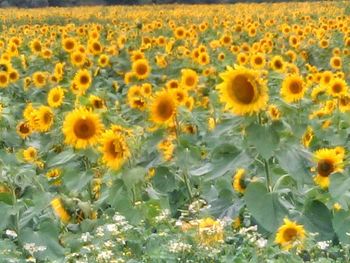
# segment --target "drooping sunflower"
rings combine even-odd
[[[83,95],[90,86],[92,82],[92,80],[91,73],[87,70],[85,69],[81,69],[83,70],[79,70],[74,77],[73,82],[77,89],[78,95]]]
[[[68,212],[65,208],[63,203],[61,199],[58,196],[51,201],[52,210],[53,209],[55,213],[62,222],[66,224],[70,221],[71,217]]]
[[[196,72],[194,70],[190,69],[182,69],[181,72],[181,85],[182,87],[190,90],[196,88],[197,86],[198,80],[198,76]]]
[[[226,71],[220,74],[220,76],[224,81],[216,87],[220,93],[220,99],[222,103],[225,103],[225,109],[229,109],[234,113],[238,115],[244,115],[256,113],[260,111],[266,107],[268,100],[268,90],[266,84],[266,82],[262,79],[257,71],[238,66],[235,68],[228,67]]]
[[[118,170],[129,157],[130,155],[130,151],[124,137],[121,133],[116,133],[112,130],[107,130],[102,136],[101,141],[100,141],[102,145],[99,149],[103,155],[102,159],[105,164],[110,168],[114,170]]]
[[[66,115],[63,125],[62,130],[65,136],[65,143],[73,146],[78,149],[87,148],[88,146],[92,146],[96,144],[103,129],[103,125],[98,115],[88,110],[83,108],[79,108],[74,110]]]
[[[244,178],[246,173],[245,169],[239,168],[241,169],[237,169],[237,170],[233,177],[233,185],[232,185],[234,190],[239,193],[243,194],[245,192],[246,186],[245,178]]]
[[[312,127],[308,126],[305,132],[302,137],[302,143],[305,147],[309,147],[310,144],[314,136],[314,133]]]
[[[49,92],[47,98],[48,105],[53,108],[57,108],[61,106],[63,102],[64,98],[64,90],[60,87],[54,87],[56,88],[52,88]]]
[[[343,169],[343,159],[344,155],[337,154],[337,152],[335,148],[327,149],[328,148],[323,148],[314,152],[314,158],[317,165],[317,167],[313,169],[313,170],[318,173],[314,176],[314,182],[322,188],[326,189],[329,186],[330,180],[329,178],[332,173],[337,172],[341,172]]]
[[[290,103],[298,101],[302,99],[306,90],[306,87],[304,81],[301,76],[297,75],[290,75],[285,78],[282,84],[282,87],[280,91],[282,97],[286,102]]]
[[[132,71],[135,75],[137,78],[142,80],[148,78],[149,74],[150,74],[151,70],[150,66],[147,60],[145,59],[139,59],[134,62],[133,61],[132,67]]]
[[[176,101],[172,93],[169,92],[165,90],[158,92],[152,102],[152,103],[150,107],[151,115],[151,120],[156,123],[161,124],[166,124],[172,121],[176,113],[177,107]]]
[[[289,250],[294,247],[301,248],[302,248],[303,244],[306,234],[306,232],[303,226],[304,225],[299,225],[295,222],[285,218],[284,220],[284,224],[278,228],[276,235],[275,242],[275,243],[279,244],[284,250]]]
[[[48,131],[51,127],[54,121],[54,114],[50,107],[46,106],[40,106],[35,112],[35,117],[34,115],[35,123],[35,130],[42,132],[44,132]]]

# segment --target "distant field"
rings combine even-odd
[[[35,9],[0,9],[0,207],[1,223],[0,255],[4,262],[298,262],[304,260],[315,262],[349,262],[350,226],[350,182],[349,171],[350,97],[348,84],[350,79],[350,3],[332,2],[217,5],[165,5],[55,8]]]

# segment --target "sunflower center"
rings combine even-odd
[[[19,129],[20,133],[25,134],[29,133],[30,130],[29,129],[26,124],[21,124],[23,125],[20,125]]]
[[[281,61],[280,60],[276,60],[274,63],[275,68],[277,69],[281,69],[283,65]]]
[[[337,83],[335,85],[334,84],[332,88],[333,92],[338,93],[340,93],[342,90],[342,85],[341,85]]]
[[[60,95],[58,94],[54,94],[52,99],[54,102],[58,102],[60,99]]]
[[[65,45],[66,49],[68,50],[72,50],[74,47],[74,43],[71,41],[67,41]]]
[[[323,177],[327,177],[334,171],[334,167],[333,163],[329,160],[322,160],[318,162],[318,165],[317,170],[319,175]]]
[[[147,72],[147,66],[144,64],[139,64],[136,69],[137,74],[140,75],[145,75]]]
[[[0,75],[0,83],[7,83],[7,79],[6,75]]]
[[[295,94],[299,94],[302,90],[302,86],[300,82],[298,81],[292,81],[289,86],[289,89],[291,93]]]
[[[254,59],[256,65],[261,65],[263,61],[261,57],[256,57],[255,60]]]
[[[94,107],[99,109],[103,108],[103,101],[101,100],[97,100],[99,99],[95,100],[94,101],[93,103]]]
[[[157,106],[157,114],[161,119],[166,120],[170,118],[172,116],[173,112],[173,108],[170,102],[166,100],[162,101],[161,100]]]
[[[47,124],[51,122],[52,120],[52,114],[49,112],[45,112],[43,118],[45,124]]]
[[[283,233],[283,237],[286,242],[287,242],[291,241],[295,239],[297,235],[297,230],[294,228],[287,228]]]
[[[186,85],[189,86],[193,86],[195,82],[195,80],[192,76],[188,76],[185,80]]]
[[[41,74],[37,76],[37,82],[40,83],[44,83],[44,78]]]
[[[78,137],[80,139],[88,139],[94,136],[96,132],[96,128],[94,124],[91,120],[87,119],[80,119],[75,123],[74,128],[74,132],[77,138]]]
[[[122,157],[123,152],[123,148],[120,142],[116,140],[112,141],[108,144],[108,151],[111,156],[113,156],[113,158]]]
[[[341,66],[340,65],[340,60],[339,59],[335,59],[333,62],[333,64],[337,67]]]
[[[244,104],[248,104],[252,103],[255,99],[257,94],[255,88],[246,76],[242,75],[238,75],[231,81],[231,85],[229,87],[229,95],[240,102]]]
[[[80,83],[84,85],[85,85],[89,83],[89,77],[85,75],[82,75],[80,78]]]

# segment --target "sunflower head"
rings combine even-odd
[[[157,93],[156,94],[154,98],[150,107],[151,119],[154,122],[158,124],[167,124],[173,121],[173,117],[175,116],[177,108],[177,104],[175,99],[172,93],[168,91],[164,90]]]
[[[47,99],[48,105],[53,108],[57,108],[61,106],[63,102],[64,98],[64,90],[60,87],[57,87],[53,88],[49,91]]]
[[[98,115],[88,110],[83,108],[79,108],[74,110],[66,115],[63,125],[62,131],[65,136],[65,143],[73,146],[78,149],[84,148],[95,145],[98,141],[98,140],[103,128],[103,125]]]
[[[336,97],[340,97],[347,94],[347,91],[348,87],[346,82],[345,81],[345,80],[339,78],[335,78],[331,81],[330,82],[328,88],[328,92],[331,96]]]
[[[92,82],[92,78],[91,74],[88,70],[84,69],[83,70],[79,70],[74,77],[73,81],[73,85],[77,86],[76,87],[77,93],[79,95],[83,95],[90,86]]]
[[[130,156],[130,151],[125,139],[122,133],[117,133],[112,130],[107,130],[102,136],[101,141],[100,141],[102,146],[98,149],[102,152],[103,156],[102,158],[104,163],[110,168],[117,171]]]
[[[329,178],[331,174],[337,172],[341,172],[343,169],[343,161],[344,153],[340,154],[339,155],[339,151],[337,152],[336,148],[322,148],[324,149],[317,150],[314,154],[314,158],[317,166],[313,170],[317,173],[314,178],[314,182],[322,188],[326,189],[327,188],[328,188],[330,182]]]
[[[228,67],[227,71],[219,75],[224,81],[216,87],[219,90],[221,102],[225,103],[225,108],[230,110],[234,113],[238,115],[244,115],[256,113],[260,111],[266,107],[268,100],[268,93],[266,83],[262,79],[260,75],[257,71],[241,67],[234,68]]]
[[[132,67],[132,71],[137,78],[143,80],[143,79],[147,79],[151,71],[150,65],[146,59],[139,59],[134,62],[133,61]]]
[[[306,90],[306,87],[304,82],[301,76],[297,75],[290,75],[285,78],[282,84],[282,87],[280,92],[282,97],[285,101],[289,103],[298,101],[302,99]]]
[[[245,176],[246,172],[245,169],[239,168],[234,175],[233,180],[233,189],[237,192],[241,194],[243,194],[245,191],[247,184],[246,186]]]
[[[198,77],[197,73],[193,70],[191,69],[184,69],[182,70],[181,71],[181,86],[186,89],[192,89],[196,88],[198,81]]]
[[[297,223],[286,218],[284,220],[284,224],[279,228],[276,234],[275,243],[279,244],[284,250],[288,250],[294,247],[301,248],[302,248],[304,239],[305,239],[306,233],[304,228],[302,225],[298,225]]]

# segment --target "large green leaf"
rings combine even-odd
[[[248,142],[255,146],[255,147],[257,151],[263,158],[267,159],[269,158],[273,155],[274,151],[278,146],[279,142],[279,136],[277,132],[273,129],[273,126],[261,125],[255,124],[251,124],[247,129],[247,138]]]
[[[279,200],[279,195],[274,192],[268,192],[264,184],[260,182],[256,182],[254,183],[250,183],[247,188],[244,197],[247,207],[249,211],[259,224],[269,232],[274,232],[279,226],[285,216],[287,215],[288,211],[282,204]]]
[[[339,173],[337,173],[330,176],[330,181],[329,192],[334,200],[334,201],[339,202],[342,206],[343,207],[347,207],[347,204],[350,200],[350,176]]]
[[[49,159],[48,160],[47,166],[50,167],[61,165],[65,164],[75,158],[76,158],[76,155],[72,149],[68,149],[68,150],[62,152],[56,155]]]
[[[341,242],[345,244],[350,244],[350,234],[349,236],[350,230],[350,215],[349,211],[347,211],[341,210],[343,211],[336,212],[334,215],[332,223],[334,230],[338,237],[340,242]]]
[[[334,232],[332,224],[332,215],[327,206],[318,200],[314,200],[306,205],[304,211],[303,222],[306,228],[310,232],[316,232],[320,234],[315,239],[322,240],[332,240],[334,236]]]

